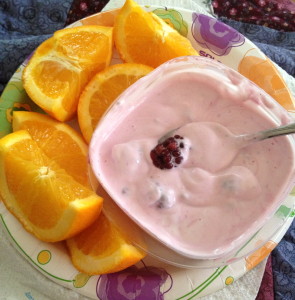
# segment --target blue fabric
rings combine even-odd
[[[275,62],[287,72],[295,78],[295,32],[284,32],[261,26],[253,24],[239,22],[225,18],[226,17],[220,17],[219,20],[236,29],[260,48],[264,53],[267,56],[273,61]]]
[[[274,284],[275,300],[292,300],[295,298],[294,294],[295,290],[295,222],[294,220],[291,226],[279,244],[272,253],[272,263],[274,280]]]
[[[18,67],[25,59],[38,45],[49,37],[55,31],[64,27],[69,9],[73,0],[1,0],[0,3],[0,95],[5,85]]]

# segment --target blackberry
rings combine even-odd
[[[157,145],[151,150],[150,155],[154,165],[155,166],[160,169],[172,169],[173,167],[177,167],[183,160],[183,158],[181,150],[184,148],[183,137],[179,135],[174,135],[173,137],[169,137],[163,142]]]

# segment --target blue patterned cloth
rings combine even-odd
[[[291,226],[281,241],[272,253],[272,263],[274,280],[274,284],[275,300],[291,300],[295,299],[295,244],[295,222],[294,220]]]
[[[72,0],[0,0],[0,95],[5,85],[18,67],[25,59],[37,46],[51,35],[54,31],[64,27],[68,11],[72,3]]]

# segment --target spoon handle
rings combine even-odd
[[[270,129],[251,134],[243,136],[246,138],[243,139],[253,142],[258,141],[274,137],[284,135],[295,133],[295,123],[290,123],[292,124],[285,125],[272,129]]]
[[[290,134],[295,133],[295,123],[291,123],[291,124],[286,125],[278,127],[278,128],[266,130],[261,132],[262,136],[263,136],[262,139],[265,139],[273,137],[282,135],[286,135]]]

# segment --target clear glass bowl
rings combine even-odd
[[[179,267],[192,268],[206,268],[219,267],[231,263],[247,256],[262,246],[276,234],[286,222],[294,207],[295,197],[291,194],[275,204],[269,212],[263,222],[257,225],[255,230],[235,248],[217,257],[192,257],[184,254],[176,250],[171,246],[167,245],[152,232],[143,227],[141,223],[134,216],[130,215],[127,207],[119,207],[116,199],[112,200],[109,196],[105,200],[104,211],[119,227],[126,232],[130,232],[130,237],[137,246],[145,250],[151,255],[165,262]],[[234,75],[235,71],[215,61],[201,57],[180,57],[172,60],[164,64],[151,73],[134,84],[123,93],[118,98],[111,106],[102,118],[95,131],[90,146],[90,152],[97,146],[93,141],[99,142],[103,140],[109,133],[105,124],[112,121],[115,128],[126,116],[118,107],[127,106],[131,107],[137,105],[135,95],[139,97],[144,94],[146,90],[151,88],[155,85],[163,78],[172,72],[180,72],[184,69],[188,68],[211,69],[217,72],[225,73],[229,76]],[[282,121],[291,122],[292,120],[287,111],[261,89],[257,87],[260,91],[268,99],[263,104],[263,113],[268,115],[279,126]],[[293,168],[293,173],[287,185],[288,194],[292,190],[295,177],[295,162]],[[96,179],[100,182],[107,192],[109,192],[107,185],[103,181],[99,172],[94,171]],[[295,141],[293,136],[289,136],[288,138],[295,153]],[[90,159],[93,167],[93,160],[90,153]],[[95,166],[93,169],[98,170]]]

